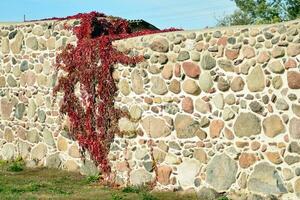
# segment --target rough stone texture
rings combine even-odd
[[[287,71],[287,76],[288,84],[289,88],[294,89],[300,89],[300,73],[295,71],[289,71],[288,73]]]
[[[228,189],[235,181],[238,167],[235,161],[231,159],[228,155],[224,154],[219,154],[221,155],[217,155],[208,163],[207,168],[207,173],[206,182],[218,191],[223,191]]]
[[[260,164],[267,162],[274,166],[285,182],[280,181],[274,173],[270,179],[262,184],[263,194],[267,191],[280,190],[274,179],[290,192],[281,196],[279,192],[272,195],[280,199],[299,199],[299,192],[297,180],[300,173],[300,142],[300,122],[299,91],[300,87],[299,56],[299,20],[277,25],[250,26],[211,30],[162,33],[114,41],[116,48],[129,55],[143,55],[146,60],[135,65],[116,64],[112,74],[118,89],[115,99],[115,107],[122,109],[126,113],[117,124],[122,131],[122,136],[115,135],[108,153],[108,158],[117,182],[129,186],[133,177],[138,183],[157,180],[156,189],[165,189],[176,190],[181,188],[195,190],[200,197],[199,189],[208,197],[218,196],[215,190],[229,193],[242,191],[248,194],[257,182],[250,187],[249,181]],[[0,25],[0,32],[0,155],[1,159],[13,159],[20,156],[32,166],[51,166],[88,175],[96,175],[100,172],[91,160],[88,150],[83,153],[77,142],[69,134],[70,123],[67,118],[59,113],[62,96],[60,92],[54,102],[52,90],[63,71],[56,72],[54,66],[57,54],[67,44],[77,44],[71,29],[64,29],[65,21],[32,22],[30,26]],[[209,176],[209,168],[220,153],[230,156],[229,162],[239,166],[234,176],[232,170],[215,176]],[[230,194],[231,199],[264,199],[261,195],[235,196]],[[187,160],[194,160],[198,165],[186,172],[184,167]],[[207,182],[208,177],[216,179],[214,183],[217,187],[229,188],[220,190]],[[224,180],[230,180],[230,184],[217,180],[222,174],[226,174]],[[193,174],[189,180],[178,172],[180,167],[181,174]],[[215,167],[222,166],[223,160],[216,162]],[[72,27],[73,22],[66,22]],[[182,187],[180,182],[187,183]],[[226,166],[221,169],[228,170]]]
[[[252,92],[257,92],[262,91],[265,87],[265,76],[261,67],[258,66],[254,68],[247,77],[246,81],[247,83],[248,89]]]
[[[263,120],[263,128],[265,135],[272,138],[277,136],[279,134],[284,132],[285,128],[282,121],[278,115],[273,115],[269,117],[268,117]]]
[[[148,183],[151,182],[152,178],[152,175],[150,173],[143,169],[136,169],[138,170],[134,170],[130,172],[130,183],[133,185],[140,186]]]
[[[201,64],[200,64],[203,69],[205,70],[209,70],[215,67],[216,65],[216,60],[209,54],[207,53],[203,55],[201,59]]]
[[[287,191],[277,171],[274,167],[269,164],[265,162],[263,162],[255,166],[254,170],[250,176],[249,178],[248,185],[249,190],[255,192],[266,194],[273,194],[286,193]]]
[[[200,89],[206,92],[209,92],[213,85],[213,81],[211,76],[209,72],[207,71],[203,71],[205,72],[202,72],[199,79],[199,83]]]
[[[200,162],[194,159],[185,159],[177,168],[178,175],[178,179],[179,185],[183,188],[187,188],[194,184],[194,181],[200,169]]]
[[[168,185],[170,182],[170,176],[172,172],[172,168],[168,166],[160,166],[159,168],[158,166],[157,173],[157,178],[159,183],[163,185]]]
[[[289,124],[289,130],[290,136],[294,139],[300,139],[300,119],[296,118],[292,118]]]
[[[152,77],[151,81],[152,85],[151,90],[153,93],[158,95],[162,95],[168,92],[166,85],[164,81],[164,80],[159,77]]]
[[[157,38],[155,39],[154,39],[150,46],[150,47],[153,51],[162,52],[168,52],[169,48],[169,44],[167,40],[164,38]]]
[[[178,114],[175,119],[175,127],[176,133],[178,138],[189,138],[194,137],[196,133],[199,129],[199,123],[191,118],[190,116],[186,115]]]
[[[163,137],[167,136],[171,133],[171,129],[168,127],[166,123],[163,119],[151,116],[148,116],[142,120],[142,124],[143,128],[148,135],[150,135],[150,137],[155,138]]]
[[[237,118],[236,122],[235,120],[234,129],[235,135],[239,137],[244,137],[244,136],[248,137],[254,135],[260,134],[261,132],[261,122],[259,118],[254,114],[250,113],[241,113]]]
[[[182,65],[182,67],[186,75],[192,78],[196,78],[198,77],[200,73],[200,69],[198,65],[192,62],[184,62]]]

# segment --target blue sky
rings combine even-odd
[[[0,0],[0,21],[4,22],[9,21],[23,21],[23,15],[25,14],[27,20],[55,17],[60,17],[77,14],[77,13],[82,12],[98,11],[110,15],[117,16],[128,19],[143,19],[151,23],[159,28],[167,28],[172,27],[188,29],[196,29],[203,28],[207,26],[211,27],[216,24],[216,17],[220,17],[233,12],[236,7],[234,3],[230,0],[101,0],[21,0]]]

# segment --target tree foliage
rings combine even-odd
[[[281,22],[283,21],[292,20],[300,17],[300,0],[233,0],[238,8],[233,14],[224,17],[218,20],[218,25],[223,26],[237,25],[256,24],[261,24]]]

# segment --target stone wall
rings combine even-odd
[[[152,183],[159,189],[179,189],[200,191],[198,195],[209,194],[214,195],[219,192],[268,195],[272,194],[283,199],[300,199],[300,20],[274,25],[222,28],[207,30],[165,33],[133,38],[115,42],[116,48],[129,55],[144,55],[145,61],[134,66],[115,65],[113,74],[119,89],[116,99],[116,106],[129,112],[130,118],[120,118],[119,125],[123,135],[116,135],[110,151],[109,157],[116,182],[122,185]],[[57,79],[63,72],[54,70],[55,56],[67,43],[76,44],[76,39],[71,31],[65,29],[65,22],[46,21],[23,24],[9,25],[0,25],[0,158],[10,160],[21,156],[28,166],[45,166],[66,169],[72,171],[80,171],[85,174],[93,174],[97,171],[87,152],[83,159],[77,143],[68,136],[68,122],[58,111],[62,95],[58,95],[55,102],[52,91]],[[69,26],[73,26],[78,21],[68,21]],[[232,194],[231,198],[242,199]]]
[[[78,22],[71,21],[67,22],[46,21],[33,23],[8,25],[8,24],[0,25],[0,135],[0,159],[11,160],[21,157],[26,161],[26,165],[31,167],[42,166],[65,169],[71,171],[80,171],[85,174],[90,174],[97,173],[97,169],[93,163],[88,158],[82,161],[79,145],[68,136],[68,125],[64,117],[59,114],[59,104],[62,98],[62,94],[58,95],[55,102],[52,94],[52,90],[56,83],[57,77],[62,73],[56,71],[54,66],[55,62],[56,54],[68,43],[76,44],[76,38],[71,31],[65,29],[65,24],[71,27]]]
[[[146,61],[135,66],[115,66],[114,77],[118,83],[119,91],[115,104],[130,113],[130,118],[122,118],[119,122],[119,127],[124,134],[123,138],[116,136],[114,143],[111,147],[110,158],[119,183],[141,184],[155,181],[158,189],[192,189],[208,192],[210,187],[219,192],[230,191],[280,196],[284,199],[293,199],[300,198],[300,39],[300,21],[289,22],[289,23],[265,26],[232,27],[223,29],[167,33],[127,39],[115,43],[119,50],[130,55],[144,55]]]

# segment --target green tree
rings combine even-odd
[[[255,24],[274,23],[288,20],[292,20],[300,17],[300,0],[233,0],[236,4],[238,8],[233,14],[224,17],[218,20],[218,25],[223,26],[236,25]]]

